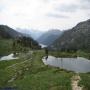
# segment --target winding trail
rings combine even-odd
[[[78,84],[81,79],[79,75],[80,74],[77,74],[71,78],[71,82],[72,90],[83,90],[83,88],[84,87],[78,86]]]

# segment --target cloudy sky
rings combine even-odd
[[[15,28],[29,28],[41,30],[55,29],[56,28],[62,30],[71,28],[77,24],[79,22],[86,20],[90,18],[90,0],[0,0],[0,24],[8,25],[9,26]]]

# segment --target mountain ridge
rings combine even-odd
[[[51,48],[63,50],[77,50],[81,49],[81,50],[85,49],[88,50],[89,49],[90,51],[90,42],[89,44],[90,40],[90,18],[89,20],[78,23],[76,26],[69,30],[64,31],[64,33],[50,46]]]
[[[17,31],[21,33],[26,36],[31,37],[35,40],[37,40],[37,38],[39,38],[44,32],[37,30],[30,29],[26,29],[16,28],[16,32]]]
[[[52,29],[54,30],[50,30],[41,35],[37,40],[39,43],[46,45],[50,45],[51,44],[60,36],[61,32],[61,31],[57,29]]]
[[[0,37],[3,38],[15,38],[23,36],[22,35],[22,34],[18,32],[6,25],[0,25]]]
[[[15,43],[18,44],[22,45],[24,47],[29,47],[33,49],[41,48],[40,47],[40,46],[36,40],[35,40],[31,37],[25,36],[22,34],[13,29],[8,26],[4,25],[0,25],[0,39],[3,40],[7,39],[8,40],[12,39],[13,45],[15,45]]]

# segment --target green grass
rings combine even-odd
[[[79,51],[78,50],[77,54],[79,57],[83,57],[86,58],[90,60],[90,53],[89,52]]]
[[[0,87],[2,87],[6,85],[8,80],[15,74],[15,70],[11,67],[12,68],[7,68],[10,66],[14,64],[22,62],[24,60],[19,59],[18,60],[14,60],[6,61],[0,61]]]
[[[3,55],[1,56],[9,54],[12,52],[12,40],[10,38],[9,40],[5,39],[0,39],[0,55]]]
[[[18,89],[19,90],[71,90],[71,81],[70,79],[74,73],[72,72],[67,72],[63,70],[61,70],[58,68],[51,67],[49,66],[45,66],[42,61],[43,60],[41,60],[44,55],[44,51],[34,51],[33,55],[31,56],[33,57],[31,61],[31,59],[27,59],[27,61],[23,63],[20,63],[24,61],[23,60],[19,60],[15,62],[14,60],[14,62],[10,62],[10,64],[7,63],[7,65],[4,64],[5,68],[2,66],[0,67],[3,69],[0,69],[0,87],[9,87],[7,86],[13,87],[17,87]],[[12,82],[6,82],[9,80],[14,76],[17,75],[16,79]],[[12,65],[17,62],[18,64],[13,67],[9,68],[6,68],[11,65]],[[25,69],[29,68],[28,69],[28,70]],[[2,63],[4,63],[3,61]]]
[[[23,48],[18,45],[17,50],[17,51],[21,51],[21,49],[23,53],[20,55],[20,59],[16,60],[4,61],[0,61],[0,87],[4,88],[5,87],[15,87],[19,90],[71,90],[71,78],[74,74],[75,73],[71,72],[59,69],[59,68],[52,67],[44,65],[41,59],[45,55],[43,50],[34,51],[33,55],[31,56],[27,55],[28,48]],[[49,51],[49,55],[52,55],[58,57],[74,57],[79,56],[87,58],[90,58],[90,53],[86,53],[81,51],[76,52],[53,52]],[[5,55],[9,54],[13,52],[12,45],[13,40],[9,39],[11,40],[0,40],[0,55]],[[86,73],[88,74],[80,74],[81,78],[80,85],[82,85],[84,86],[84,90],[90,90],[90,73]],[[16,76],[15,80],[11,82],[7,82],[10,80],[14,77],[15,76]],[[32,59],[29,58],[32,57]],[[26,50],[26,54],[25,52]]]
[[[16,60],[4,61],[6,60],[2,61],[0,61],[0,69],[4,69],[9,66],[16,63],[22,62],[23,61],[19,59],[17,60]]]
[[[27,47],[24,47],[18,44],[14,47],[13,48],[13,43],[14,39],[0,39],[0,56],[4,56],[14,52],[27,52],[27,51],[31,49]]]
[[[37,73],[31,74],[27,74],[26,77],[21,80],[16,81],[15,83],[16,85],[19,89],[20,90],[71,90],[71,84],[70,86],[71,81],[70,83],[70,77],[73,75],[71,73],[67,73],[63,71],[63,72],[60,71],[56,72],[57,69],[49,69],[48,67],[48,70],[38,71]]]
[[[55,51],[50,51],[49,54],[57,57],[77,57],[77,53],[75,52],[67,52]]]
[[[90,73],[85,73],[87,74],[83,73],[81,75],[80,73],[81,80],[79,84],[84,86],[83,90],[90,90]]]

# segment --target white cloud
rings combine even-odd
[[[0,24],[6,24],[12,27],[30,28],[44,30],[53,28],[66,29],[73,27],[75,24],[79,22],[87,19],[90,18],[89,15],[89,13],[90,9],[88,7],[90,6],[86,6],[83,2],[82,4],[79,0],[0,0]],[[77,6],[72,6],[75,5]],[[55,9],[58,8],[57,10]],[[86,8],[83,8],[84,7]]]

